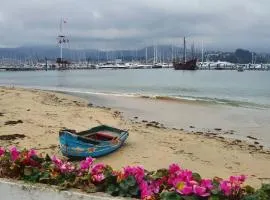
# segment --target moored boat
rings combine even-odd
[[[197,64],[196,66],[197,60],[198,59],[194,59],[184,62],[174,62],[173,65],[174,69],[177,70],[197,70]]]
[[[240,65],[237,69],[238,72],[243,72],[244,70],[245,69],[241,66]]]
[[[197,59],[193,57],[192,59],[188,60],[186,60],[186,41],[184,36],[184,57],[182,62],[173,62],[173,66],[175,70],[196,70],[198,69],[197,64]]]
[[[106,155],[120,148],[123,144],[129,135],[127,131],[119,129],[104,125],[101,125],[82,132],[77,132],[73,130],[64,129],[59,132],[60,148],[63,155],[68,157],[72,159],[82,159],[89,156],[94,157],[98,157]]]

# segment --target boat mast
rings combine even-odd
[[[202,56],[201,61],[203,64],[204,59],[203,61],[204,57],[204,51],[203,46],[203,42],[202,40],[201,47],[202,47],[201,52],[201,56]]]
[[[60,62],[64,61],[63,60],[63,44],[65,43],[69,43],[69,41],[66,37],[63,32],[63,23],[66,23],[66,21],[61,18],[60,23],[58,39],[58,43],[60,44]]]
[[[146,46],[145,53],[145,62],[147,65],[148,55],[147,49],[148,50]]]
[[[153,64],[157,63],[156,62],[156,45],[154,45],[153,50],[154,53]]]
[[[184,36],[184,63],[186,63],[186,41]]]
[[[65,37],[63,34],[63,20],[61,17],[60,26],[60,32],[59,37],[60,41],[59,39],[60,47],[60,56],[61,62],[63,57],[62,53],[63,45],[62,46],[63,42],[63,38]]]
[[[171,53],[171,59],[173,63],[174,60],[174,52],[173,43],[171,46],[172,55]]]
[[[191,54],[193,60],[195,57],[196,52],[195,51],[194,40],[191,46]]]

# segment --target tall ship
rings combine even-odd
[[[197,70],[197,59],[193,57],[192,59],[187,60],[186,57],[186,41],[184,36],[184,52],[183,61],[181,62],[174,61],[173,64],[174,69],[177,70]]]

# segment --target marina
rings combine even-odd
[[[58,67],[54,64],[50,64],[46,65],[45,63],[40,63],[36,65],[14,65],[10,64],[4,65],[0,65],[0,71],[30,71],[51,70],[88,70],[109,69],[113,69],[111,70],[118,69],[152,69],[169,68],[173,68],[173,63],[165,63],[147,64],[136,62],[128,62],[124,63],[124,62],[119,63],[115,62],[105,62],[103,63],[94,64],[80,63],[73,63],[65,67]],[[233,70],[238,71],[239,68],[242,68],[245,72],[246,70],[255,71],[270,71],[270,64],[237,64],[226,62],[197,62],[196,67],[197,65],[197,70]]]
[[[7,200],[35,200],[39,198],[56,200],[101,199],[182,200],[270,200],[270,55],[268,21],[270,14],[268,10],[270,3],[251,0],[239,1],[227,0],[216,1],[212,0],[128,1],[119,0],[111,1],[94,0],[90,1],[36,1],[24,0],[24,2],[2,1],[0,13],[0,191]]]

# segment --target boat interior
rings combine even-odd
[[[117,136],[115,132],[106,130],[102,130],[95,132],[88,130],[80,132],[76,132],[75,130],[64,130],[76,135],[81,136],[80,138],[83,138],[88,140],[88,142],[94,141],[98,142],[99,141],[109,141],[113,140],[117,138]]]

